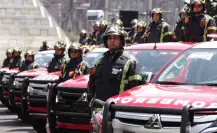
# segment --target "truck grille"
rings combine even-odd
[[[29,90],[28,95],[28,102],[29,106],[37,108],[47,108],[47,102],[46,93],[47,92],[43,91],[47,84],[45,83],[41,84],[37,83],[38,84],[34,83],[31,83],[31,82],[29,83],[28,92]]]
[[[15,84],[13,86],[14,92],[14,96],[17,97],[21,97],[21,92],[22,94],[21,88],[22,90],[22,85],[24,78],[15,78],[15,82],[14,80]]]
[[[56,104],[56,112],[60,112],[61,113],[56,113],[57,115],[57,120],[61,122],[79,124],[89,124],[90,119],[90,115],[89,104],[86,102],[79,102],[78,100],[82,95],[82,94],[86,92],[87,89],[83,88],[59,88],[58,86],[58,93],[56,99],[57,99]],[[68,113],[73,113],[73,116],[65,115],[63,115]]]
[[[9,83],[10,75],[6,74],[5,73],[2,79],[2,87],[3,91],[8,91],[8,87]]]

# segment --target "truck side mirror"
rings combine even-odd
[[[146,73],[142,74],[142,82],[145,84],[150,82],[154,76],[155,75],[151,72],[144,72]]]

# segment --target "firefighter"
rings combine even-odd
[[[173,36],[172,36],[174,41],[176,42],[183,41],[184,41],[184,36],[183,38],[184,32],[184,26],[185,20],[187,17],[189,13],[188,13],[189,11],[187,7],[185,7],[180,11],[179,16],[180,18],[174,27],[174,29]]]
[[[80,35],[79,42],[80,44],[85,45],[87,42],[87,31],[83,29],[80,31]]]
[[[140,21],[137,25],[137,33],[134,34],[132,42],[134,43],[141,44],[139,43],[144,43],[144,36],[145,38],[144,34],[146,30],[146,23],[142,21]]]
[[[9,67],[10,61],[12,59],[13,55],[13,49],[9,49],[11,48],[7,49],[6,54],[7,57],[4,59],[3,63],[2,68],[5,67]]]
[[[151,22],[147,28],[145,34],[144,32],[145,38],[145,42],[148,43],[166,42],[171,41],[171,32],[169,32],[169,25],[165,22],[163,21],[162,17],[163,13],[161,9],[162,8],[156,8],[152,10],[152,18],[153,22]]]
[[[30,50],[28,50],[25,54],[25,59],[22,63],[20,67],[20,72],[32,69],[38,68],[38,66],[34,64],[35,52]]]
[[[19,68],[22,61],[21,53],[22,55],[22,49],[20,47],[16,47],[13,51],[13,57],[10,62],[9,69]]]
[[[87,41],[87,45],[95,45],[96,43],[96,39],[97,33],[99,30],[100,26],[100,22],[98,21],[97,20],[93,27],[93,31],[89,36]]]
[[[61,71],[63,67],[63,65],[65,62],[65,56],[64,51],[65,53],[66,44],[62,41],[58,41],[54,46],[55,53],[54,56],[48,66],[48,70],[49,74],[51,72]]]
[[[106,29],[107,29],[108,23],[107,21],[103,20],[100,22],[100,30],[98,31],[96,41],[97,39],[96,44],[96,45],[100,45],[103,44],[103,35]]]
[[[191,10],[193,13],[193,15],[186,18],[185,21],[184,37],[186,42],[198,42],[209,41],[213,39],[214,38],[208,37],[207,38],[207,34],[215,34],[217,29],[216,28],[216,24],[213,18],[206,14],[205,13],[205,0],[193,0],[191,3]]]
[[[133,36],[136,32],[138,20],[137,19],[133,19],[131,22],[132,27],[130,31],[128,32],[128,36],[129,40],[133,41],[132,40]]]
[[[47,41],[43,41],[42,44],[42,45],[39,50],[40,51],[44,51],[49,50],[49,46],[47,45]]]
[[[80,44],[76,42],[72,44],[68,49],[68,55],[70,59],[69,61],[65,63],[62,71],[61,74],[59,81],[62,82],[63,82],[71,78],[73,78],[74,75],[72,74],[78,66],[82,61],[82,51],[81,44]]]
[[[136,64],[137,64],[134,58],[133,58],[129,55],[122,53],[124,52],[125,40],[125,32],[120,29],[122,28],[117,25],[112,25],[107,28],[107,29],[104,35],[104,43],[105,47],[109,49],[108,51],[104,53],[103,57],[95,64],[95,67],[90,70],[90,74],[88,86],[88,93],[90,93],[92,98],[96,98],[105,101],[112,96],[116,95],[124,91],[140,84],[141,80],[141,76],[137,75],[136,74]]]

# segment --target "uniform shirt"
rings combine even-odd
[[[142,43],[146,42],[145,41],[144,39],[145,35],[144,37],[144,32],[137,32],[135,38],[135,42],[139,44]]]
[[[20,68],[20,72],[32,69],[38,68],[38,66],[33,63],[35,62],[26,60],[22,62]]]
[[[209,41],[213,38],[208,38],[207,35],[208,34],[216,33],[216,24],[213,18],[207,15],[202,15],[198,16],[193,16],[186,18],[185,22],[184,37],[186,42],[198,42]]]
[[[10,60],[13,58],[6,57],[8,58],[4,59],[2,67],[8,67],[10,64]]]
[[[116,95],[124,91],[140,84],[141,78],[140,76],[136,75],[136,61],[127,55],[123,55],[123,49],[121,50],[114,52],[116,53],[111,54],[110,50],[104,54],[103,58],[101,58],[94,68],[90,71],[90,77],[88,85],[88,89],[91,96],[101,100],[105,101],[112,96]]]
[[[71,72],[75,71],[75,70],[81,62],[83,60],[81,59],[70,59],[66,64],[65,62],[63,69],[61,73],[60,80],[61,81],[63,82],[71,78],[73,78],[68,74]]]
[[[19,68],[21,64],[22,60],[23,59],[19,56],[15,56],[17,57],[13,57],[10,62],[9,69]]]
[[[181,20],[179,21],[178,21],[174,27],[173,38],[174,41],[176,42],[180,41],[184,41],[184,36],[183,38],[184,32],[184,24],[182,20]]]
[[[96,35],[97,31],[95,31],[91,33],[88,38],[87,41],[88,44],[95,45],[96,43]]]
[[[51,73],[52,72],[61,71],[63,67],[63,65],[65,62],[65,60],[64,55],[54,55],[54,56],[49,64],[48,68],[48,72]]]
[[[87,41],[87,38],[84,38],[80,37],[78,42],[82,45],[85,45]]]
[[[165,22],[162,20],[157,23],[151,22],[146,31],[146,33],[149,33],[148,36],[145,37],[145,42],[148,43],[163,42],[169,42],[170,40],[169,34],[170,35],[169,29],[169,25]]]

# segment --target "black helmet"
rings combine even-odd
[[[152,13],[152,18],[154,14],[155,13],[160,15],[160,19],[162,19],[162,16],[163,12],[161,8],[155,8],[153,9],[151,15]]]
[[[103,37],[104,41],[104,44],[107,49],[107,46],[108,48],[107,43],[108,36],[113,35],[120,35],[122,43],[122,47],[126,46],[125,45],[125,40],[126,32],[118,25],[113,24],[109,26],[108,27],[106,30],[104,34],[104,39]]]
[[[13,54],[13,49],[10,48],[6,50],[6,55],[9,53]]]
[[[65,51],[66,45],[64,42],[65,41],[57,41],[55,45],[54,44],[54,49],[58,48],[59,49],[63,49],[61,50]]]
[[[203,12],[205,11],[205,0],[193,0],[191,3],[191,10],[193,13],[194,4],[196,4],[197,3],[202,5],[203,7],[202,13]]]
[[[25,53],[24,57],[26,60],[27,56],[33,56],[33,58],[34,60],[35,52],[31,50],[29,50]]]
[[[43,45],[47,45],[47,41],[43,41],[42,43]]]
[[[74,50],[78,50],[82,55],[82,46],[79,42],[75,42],[73,43],[72,43],[68,49],[68,54],[69,58],[71,58],[70,55],[71,51]]]

